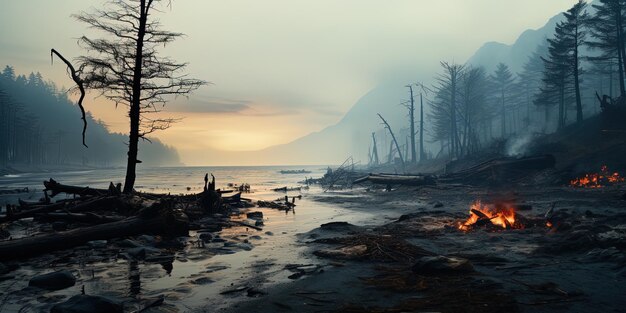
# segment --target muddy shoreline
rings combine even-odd
[[[315,201],[358,211],[379,213],[367,222],[329,233],[322,228],[300,235],[300,240],[308,246],[310,255],[322,249],[335,249],[347,245],[319,243],[321,237],[338,238],[364,235],[393,236],[438,255],[467,259],[473,266],[474,272],[432,276],[410,270],[413,264],[357,258],[350,260],[319,258],[325,267],[323,272],[268,289],[267,295],[257,300],[238,303],[225,312],[311,312],[330,311],[363,312],[431,311],[440,312],[488,312],[492,311],[547,312],[559,311],[576,312],[623,312],[626,301],[622,293],[626,288],[626,259],[624,241],[626,234],[626,201],[622,200],[623,186],[589,190],[567,187],[518,187],[500,189],[445,185],[433,187],[413,188],[402,187],[388,192],[376,187],[315,196]],[[554,202],[556,212],[562,216],[559,228],[537,227],[497,231],[479,229],[465,233],[455,227],[468,216],[468,207],[476,199],[512,198],[533,208],[518,214],[530,218],[541,219]],[[468,293],[475,301],[447,294],[446,290]],[[445,303],[432,302],[429,297],[442,299]]]
[[[456,184],[440,184],[436,186],[386,188],[374,184],[349,190],[324,192],[315,186],[305,194],[293,213],[264,208],[250,208],[263,213],[265,224],[262,231],[239,225],[208,234],[201,229],[191,231],[188,237],[165,241],[155,236],[139,236],[106,242],[97,242],[26,261],[15,268],[10,263],[0,276],[0,312],[25,311],[48,311],[52,306],[80,293],[84,286],[86,293],[123,301],[126,312],[139,310],[162,298],[162,303],[143,312],[387,312],[410,311],[455,312],[551,312],[560,310],[570,312],[620,312],[625,304],[623,293],[626,288],[626,259],[625,255],[626,217],[623,184],[597,189],[521,186],[474,187]],[[517,212],[528,226],[521,229],[495,230],[491,228],[480,228],[467,232],[459,231],[458,225],[468,218],[469,205],[478,199],[487,202],[504,199],[525,205],[525,210]],[[52,270],[69,270],[77,280],[73,287],[56,291],[45,291],[27,286],[30,279]],[[434,256],[465,260],[471,265],[471,271],[432,274],[414,269],[422,258]],[[337,257],[319,252],[344,249],[364,249],[364,254],[353,257]],[[553,206],[560,226],[551,228],[544,226],[544,215]],[[269,190],[251,196],[260,199],[272,199],[278,195]],[[246,219],[247,209],[233,219]],[[22,231],[27,231],[29,220],[25,220]]]

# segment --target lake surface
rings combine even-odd
[[[76,286],[65,290],[51,293],[47,296],[78,294],[82,285],[93,294],[108,294],[140,298],[167,295],[166,302],[171,310],[180,312],[215,311],[246,300],[246,293],[221,294],[222,292],[242,287],[253,287],[262,290],[272,285],[291,281],[288,277],[292,272],[285,270],[285,266],[296,264],[319,264],[319,260],[304,253],[307,245],[298,241],[297,234],[307,232],[324,223],[335,221],[346,221],[356,223],[369,220],[373,217],[370,213],[358,212],[310,200],[311,196],[324,193],[319,187],[312,186],[309,190],[289,192],[289,196],[303,195],[302,200],[296,200],[296,211],[287,213],[278,210],[254,208],[250,210],[264,212],[264,231],[236,227],[223,230],[220,235],[230,244],[249,243],[254,247],[250,250],[238,250],[233,254],[206,254],[202,249],[223,247],[226,243],[211,244],[204,248],[197,247],[192,244],[187,245],[184,257],[176,258],[169,272],[158,264],[148,263],[131,264],[128,260],[120,259],[113,263],[91,263],[73,265],[71,269],[82,278]],[[196,193],[202,191],[204,173],[212,173],[216,176],[217,188],[225,187],[230,183],[238,184],[249,183],[253,192],[244,196],[256,200],[274,200],[285,195],[271,190],[275,188],[300,186],[305,177],[321,177],[327,169],[319,166],[281,166],[277,167],[197,167],[151,168],[140,169],[137,174],[136,190],[158,193]],[[28,173],[0,177],[0,189],[29,187],[29,194],[0,196],[0,204],[16,201],[16,196],[34,201],[42,196],[43,182],[51,177],[63,184],[106,188],[110,182],[123,182],[124,169],[107,169],[68,172]],[[18,270],[16,277],[27,277],[39,273],[43,269],[23,267]],[[279,170],[300,170],[312,171],[306,174],[280,174]],[[27,286],[26,280],[10,285],[12,290]],[[198,235],[192,231],[188,240],[193,241]],[[21,307],[8,305],[2,311]],[[1,282],[0,289],[8,287],[8,282]]]

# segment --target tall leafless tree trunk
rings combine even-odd
[[[385,127],[389,132],[395,145],[397,151],[404,171],[405,168],[405,163],[404,159],[402,155],[402,152],[394,134],[390,126],[387,122],[382,116],[380,113],[377,114],[382,121]]]
[[[405,87],[408,87],[410,91],[410,104],[409,109],[410,131],[410,135],[411,157],[411,162],[413,163],[417,163],[416,145],[415,134],[416,136],[415,127],[415,110],[413,90],[413,86],[412,85],[408,85]]]
[[[424,160],[425,160],[426,156],[424,149],[424,135],[423,137],[424,131],[424,114],[423,99],[423,95],[424,94],[420,93],[420,128],[419,132],[420,136],[420,162]]]

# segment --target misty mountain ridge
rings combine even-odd
[[[350,156],[364,164],[368,162],[368,155],[372,142],[371,133],[375,131],[378,141],[378,154],[382,160],[389,154],[390,137],[380,124],[380,120],[376,114],[380,112],[390,124],[396,134],[400,145],[404,144],[408,126],[408,110],[399,103],[409,100],[409,91],[405,85],[416,80],[396,78],[381,83],[359,99],[338,123],[297,139],[289,143],[270,147],[259,151],[249,152],[217,152],[227,156],[232,164],[338,164]],[[488,73],[492,73],[500,62],[507,64],[513,73],[520,72],[528,59],[540,44],[553,35],[556,24],[564,19],[561,12],[548,21],[542,28],[525,30],[512,45],[495,42],[487,42],[467,60],[466,64],[484,67]],[[419,122],[419,91],[415,89],[416,122]],[[427,148],[435,155],[440,148],[426,141]],[[424,104],[425,116],[428,106],[428,94],[424,94]],[[429,140],[428,128],[425,132],[425,141]],[[422,80],[427,84],[432,78]],[[425,117],[426,129],[429,117]],[[341,145],[332,144],[340,141]]]

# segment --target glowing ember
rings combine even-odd
[[[606,165],[601,167],[601,173],[596,173],[586,174],[582,177],[574,179],[570,181],[570,186],[574,187],[589,188],[601,188],[607,185],[614,184],[625,181],[625,178],[620,176],[620,174],[616,172],[611,173]]]
[[[524,227],[516,221],[516,216],[514,208],[498,208],[492,209],[486,205],[482,205],[481,201],[476,201],[471,205],[470,212],[470,216],[464,223],[460,224],[458,228],[464,231],[469,231],[473,226],[494,225],[503,229],[522,228]]]

